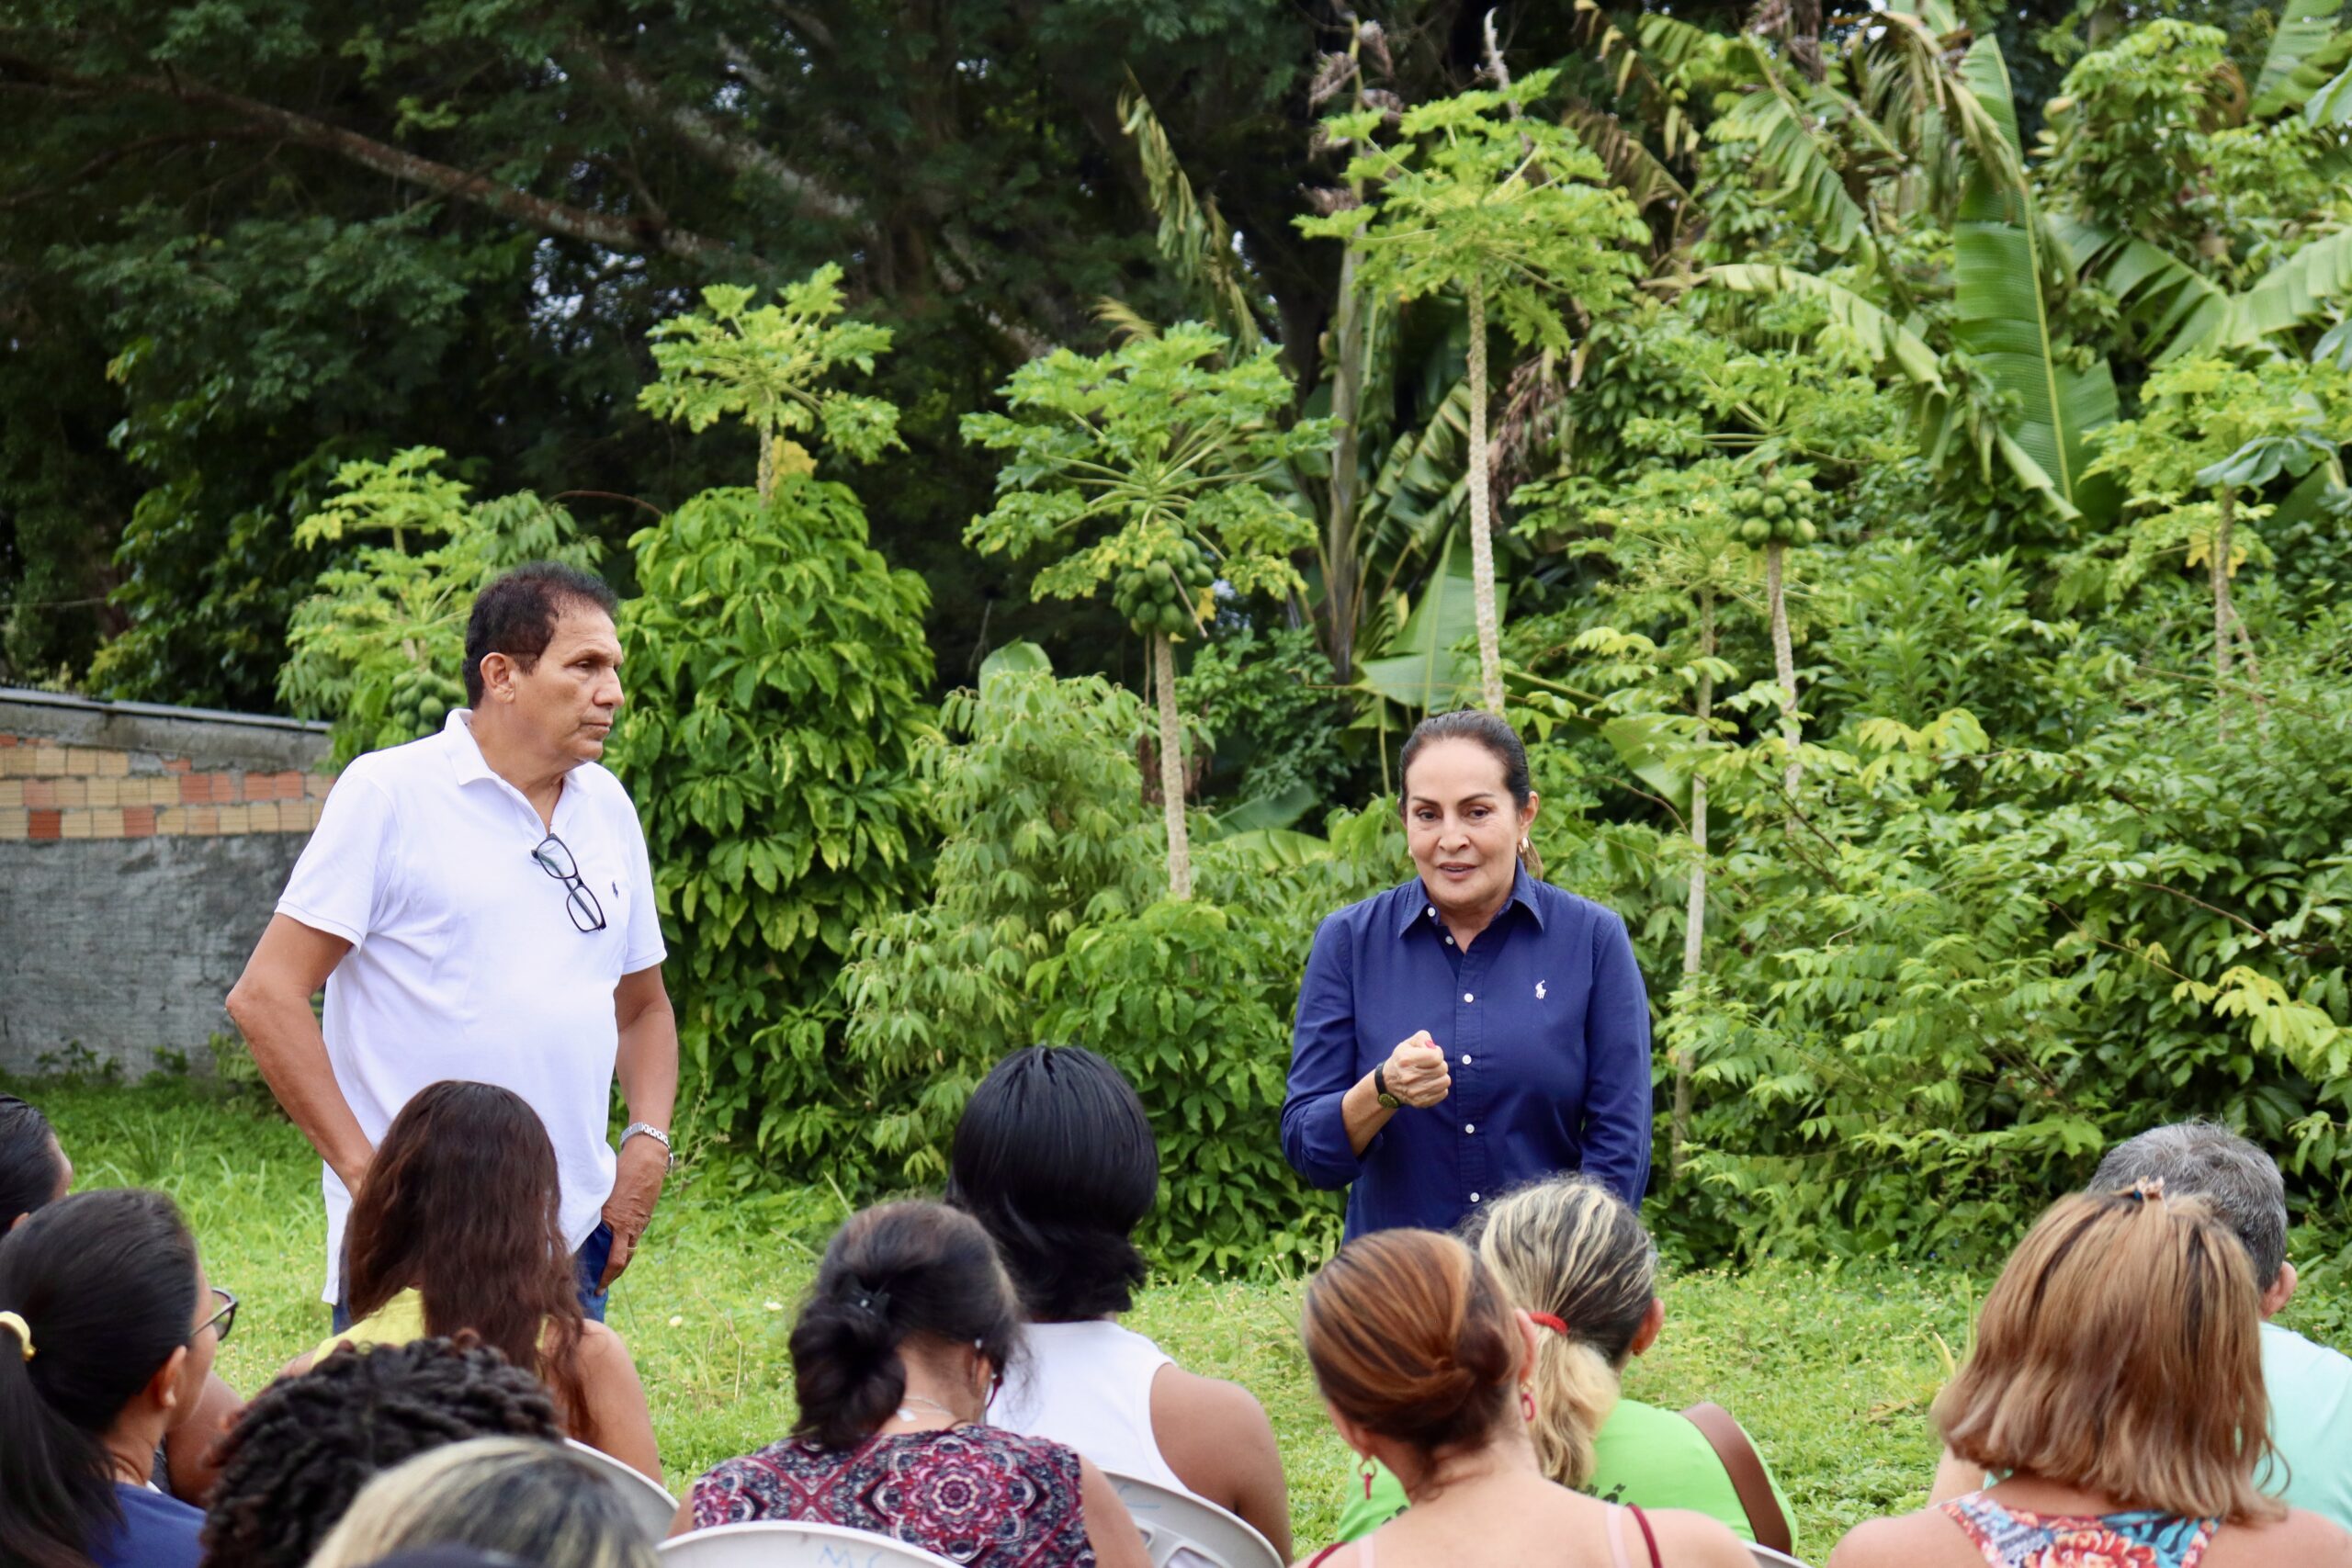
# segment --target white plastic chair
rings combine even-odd
[[[1244,1519],[1205,1500],[1133,1476],[1107,1471],[1105,1474],[1127,1508],[1144,1540],[1153,1568],[1284,1568],[1283,1560],[1269,1541]]]
[[[1767,1546],[1750,1543],[1747,1548],[1756,1568],[1807,1568],[1801,1561]]]
[[[959,1568],[953,1561],[887,1536],[822,1523],[769,1520],[709,1527],[671,1539],[658,1548],[666,1568]]]
[[[637,1524],[649,1541],[657,1545],[667,1537],[680,1503],[656,1481],[628,1464],[580,1441],[567,1438],[566,1447],[575,1455],[590,1462],[621,1499],[632,1521]]]

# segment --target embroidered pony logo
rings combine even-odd
[[[1537,999],[1542,1000],[1546,997],[1546,984],[1540,980],[1536,983],[1534,994]]]

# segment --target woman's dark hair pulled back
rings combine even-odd
[[[970,1216],[935,1201],[903,1201],[869,1208],[851,1217],[832,1237],[789,1337],[799,1414],[794,1435],[836,1449],[854,1447],[891,1416],[903,1397],[907,1381],[901,1348],[914,1337],[974,1346],[1001,1371],[1019,1345],[1019,1320],[1012,1289],[988,1233]]]
[[[140,1391],[190,1338],[199,1271],[197,1245],[168,1196],[130,1188],[88,1192],[47,1204],[0,1242],[0,1308],[24,1318],[36,1353],[28,1359],[14,1329],[0,1327],[0,1563],[43,1568],[88,1568],[90,1542],[121,1519],[110,1461],[99,1439]]]
[[[1507,1417],[1515,1418],[1510,1397],[1525,1346],[1513,1306],[1492,1274],[1457,1237],[1426,1230],[1396,1229],[1367,1235],[1347,1244],[1308,1283],[1302,1336],[1318,1388],[1330,1405],[1348,1419],[1430,1455],[1481,1442]]]
[[[445,1337],[467,1331],[548,1384],[575,1421],[583,1405],[576,1359],[585,1321],[577,1295],[576,1271],[560,1224],[560,1190],[556,1157],[544,1125],[527,1102],[507,1089],[479,1082],[443,1080],[420,1090],[396,1115],[379,1146],[346,1226],[345,1298],[355,1322],[372,1315],[403,1288],[419,1289],[428,1334]]]
[[[1404,745],[1399,765],[1400,802],[1409,796],[1409,773],[1414,761],[1428,745],[1445,740],[1464,739],[1477,744],[1493,755],[1502,768],[1505,786],[1517,807],[1524,810],[1533,792],[1525,746],[1511,726],[1497,714],[1482,708],[1466,708],[1430,715],[1415,727]]]
[[[1140,1099],[1118,1067],[1084,1047],[1032,1046],[1001,1059],[974,1092],[955,1131],[946,1200],[978,1220],[998,1246],[1030,1319],[1044,1322],[1081,1321],[1127,1310],[1148,1269],[1130,1235],[1156,1201],[1159,1173],[1159,1149]]]
[[[57,1141],[50,1122],[36,1107],[15,1096],[0,1094],[0,1233],[5,1233],[18,1216],[28,1214],[49,1203],[55,1194],[61,1171]]]

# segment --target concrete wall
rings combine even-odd
[[[276,718],[78,699],[0,687],[0,1073],[100,1062],[141,1074],[169,1052],[209,1068],[209,1037],[232,1030],[221,1006],[315,820],[331,779],[318,772],[330,750],[324,727]]]

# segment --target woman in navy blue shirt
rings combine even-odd
[[[1522,743],[1502,718],[1468,709],[1425,718],[1403,750],[1403,813],[1416,878],[1330,915],[1317,930],[1302,988],[1281,1135],[1289,1163],[1317,1188],[1350,1187],[1346,1237],[1401,1225],[1446,1230],[1508,1189],[1562,1171],[1583,1171],[1638,1207],[1647,1180],[1652,1126],[1649,1010],[1624,923],[1613,911],[1531,876],[1520,863],[1537,808]]]
[[[154,1490],[146,1479],[162,1437],[192,1413],[234,1314],[235,1300],[209,1287],[193,1239],[168,1197],[139,1189],[87,1192],[45,1205],[0,1241],[0,1563],[94,1564],[96,1568],[198,1568],[202,1513]]]

